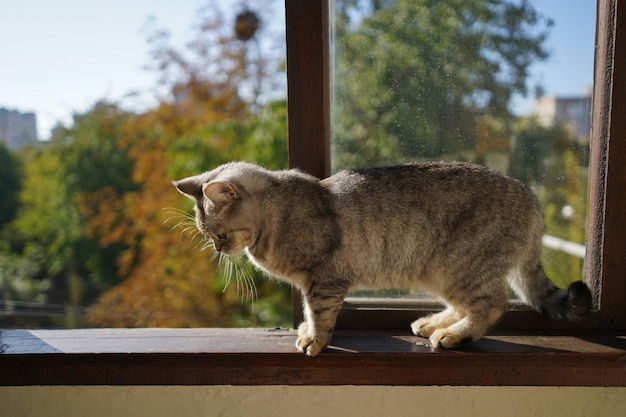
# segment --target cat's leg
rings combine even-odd
[[[445,328],[449,326],[463,318],[463,314],[451,307],[447,307],[447,308],[438,313],[423,317],[413,322],[411,325],[412,332],[416,335],[424,337],[429,337],[438,329]]]
[[[319,353],[329,344],[337,317],[348,288],[331,288],[313,290],[303,294],[304,312],[306,320],[298,327],[298,337],[296,343],[296,347],[302,352],[310,356],[315,356]]]

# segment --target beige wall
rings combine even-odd
[[[188,417],[203,416],[272,417],[291,416],[301,417],[398,416],[448,416],[452,417],[491,416],[605,417],[626,416],[626,388],[509,387],[362,387],[350,386],[328,387],[302,387],[272,386],[248,387],[218,386],[194,387],[113,387],[108,386],[82,387],[0,387],[0,417],[44,416],[49,417],[158,417],[165,416]]]

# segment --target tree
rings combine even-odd
[[[72,126],[59,126],[50,144],[26,153],[23,189],[19,197],[20,207],[18,216],[5,227],[7,245],[0,245],[0,286],[6,298],[67,304],[66,320],[52,324],[72,327],[85,324],[81,315],[84,305],[91,304],[86,317],[90,326],[224,326],[254,323],[285,324],[290,310],[288,286],[276,287],[247,264],[239,265],[244,280],[225,289],[227,278],[209,251],[202,251],[191,233],[178,233],[188,228],[192,205],[173,188],[170,181],[237,159],[257,161],[270,168],[285,168],[287,163],[286,104],[284,96],[276,95],[275,81],[285,74],[276,56],[260,54],[257,30],[232,33],[217,11],[209,11],[198,27],[198,36],[186,53],[170,47],[165,36],[153,38],[155,64],[163,71],[167,93],[156,107],[139,114],[124,111],[120,104],[102,100],[82,114],[75,114]],[[40,321],[42,326],[50,325],[50,321]]]
[[[537,197],[543,212],[546,225],[546,234],[579,244],[585,244],[585,221],[587,214],[587,188],[586,159],[588,152],[588,146],[577,141],[574,135],[563,126],[556,124],[552,126],[543,126],[534,118],[520,118],[514,127],[515,140],[510,155],[508,174],[517,178],[530,185]],[[583,260],[560,251],[546,248],[543,252],[542,262],[548,276],[561,286],[565,287],[582,276]]]
[[[463,159],[475,148],[476,117],[484,113],[503,120],[511,119],[508,103],[514,94],[529,94],[528,69],[531,64],[546,59],[548,54],[543,45],[552,22],[537,13],[528,1],[482,0],[467,2],[460,0],[399,0],[386,2],[372,1],[371,14],[363,16],[354,10],[362,2],[346,1],[340,6],[336,26],[336,96],[335,124],[337,157],[336,165],[390,162],[404,159],[441,158],[443,154]]]
[[[20,161],[4,144],[0,142],[0,228],[5,224],[11,221],[14,217],[19,206],[18,194],[21,187],[21,180],[22,170]]]
[[[20,206],[19,214],[5,229],[4,238],[6,254],[12,265],[28,265],[28,268],[13,268],[4,280],[14,287],[20,282],[41,282],[31,288],[46,288],[42,294],[30,292],[12,293],[21,301],[40,300],[68,306],[65,325],[71,327],[80,325],[79,317],[71,311],[84,304],[92,302],[99,292],[107,289],[117,282],[115,260],[122,248],[119,241],[104,246],[99,244],[99,239],[88,226],[95,207],[99,204],[96,193],[123,192],[134,187],[129,178],[129,164],[125,149],[118,146],[119,129],[132,115],[122,112],[113,104],[98,102],[89,111],[74,117],[74,125],[70,128],[57,127],[53,140],[44,146],[24,152],[25,166],[24,186],[19,198]]]
[[[41,267],[44,263],[41,248],[36,245],[31,245],[21,253],[16,253],[11,246],[10,241],[1,235],[0,246],[0,308],[5,311],[0,320],[3,327],[28,327],[32,326],[39,327],[43,325],[55,325],[54,321],[28,316],[22,316],[20,312],[24,306],[31,307],[30,302],[41,303],[46,301],[46,295],[52,282],[43,276]]]
[[[175,105],[162,104],[158,109],[143,115],[126,127],[123,143],[128,147],[132,165],[131,178],[141,187],[121,194],[111,193],[98,197],[98,209],[91,217],[90,228],[100,236],[102,245],[122,240],[125,249],[119,253],[117,264],[122,282],[101,296],[90,310],[89,319],[95,324],[107,326],[228,326],[250,321],[263,322],[263,317],[254,319],[250,305],[243,302],[241,293],[248,288],[234,286],[225,290],[218,266],[208,251],[199,251],[198,242],[189,237],[194,234],[176,233],[176,224],[183,222],[179,229],[194,228],[188,219],[192,205],[177,193],[171,184],[171,180],[221,164],[237,156],[256,155],[256,150],[265,150],[262,157],[276,165],[283,165],[271,151],[273,142],[269,141],[269,150],[263,145],[268,137],[273,141],[286,135],[273,129],[286,127],[274,119],[284,116],[284,102],[268,107],[267,114],[262,113],[239,120],[235,117],[214,122],[201,123],[198,114],[192,114],[193,120],[185,120]],[[255,279],[260,302],[266,314],[264,319],[274,323],[283,323],[288,304],[286,291],[273,288],[267,282]],[[284,140],[277,155],[284,155],[287,144]],[[204,115],[209,121],[216,116],[205,110]],[[283,309],[273,304],[278,301],[283,303]]]
[[[71,296],[66,296],[66,290],[58,291],[69,287],[70,277],[76,277],[73,267],[78,263],[74,250],[81,237],[79,213],[71,202],[65,185],[58,177],[62,164],[57,154],[53,152],[48,153],[48,147],[31,150],[25,154],[25,173],[23,186],[20,196],[20,207],[18,215],[11,223],[6,225],[3,231],[4,251],[7,260],[0,268],[5,275],[3,287],[8,288],[17,288],[21,283],[41,281],[41,285],[28,285],[33,288],[47,289],[43,293],[4,291],[3,298],[10,301],[50,301],[61,304],[73,304],[82,294],[82,285],[75,285]],[[42,323],[51,324],[47,321]]]
[[[284,324],[289,311],[288,287],[275,288],[247,265],[240,265],[249,277],[246,281],[224,288],[226,280],[211,253],[199,250],[199,243],[193,239],[193,225],[189,220],[191,204],[171,187],[171,181],[206,170],[233,159],[255,160],[271,168],[284,168],[286,164],[286,104],[284,99],[266,102],[272,82],[262,69],[271,60],[263,56],[250,54],[250,47],[225,28],[223,18],[219,14],[207,16],[198,27],[198,33],[189,51],[179,51],[170,46],[162,30],[153,37],[155,67],[161,69],[172,96],[127,126],[121,141],[132,161],[131,178],[139,187],[121,194],[112,193],[99,200],[98,210],[92,217],[91,225],[104,242],[122,239],[125,247],[117,259],[121,282],[100,297],[90,310],[89,317],[93,324],[108,326],[227,326],[254,322],[261,323]],[[258,296],[257,307],[262,308],[264,314],[255,314],[254,306],[243,301],[255,291]],[[256,291],[251,286],[251,280],[255,281]],[[186,228],[192,232],[178,234]]]

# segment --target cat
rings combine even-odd
[[[581,320],[591,308],[591,292],[581,280],[562,290],[546,277],[539,260],[544,224],[538,204],[530,189],[519,181],[479,165],[461,162],[433,162],[346,170],[321,180],[296,170],[271,171],[246,162],[231,162],[208,172],[173,182],[178,191],[195,200],[195,226],[220,254],[235,256],[245,253],[256,266],[271,275],[294,285],[302,291],[305,321],[299,326],[296,347],[308,356],[316,356],[328,345],[344,298],[353,287],[392,288],[418,287],[439,297],[446,307],[443,311],[416,320],[410,325],[414,334],[429,338],[432,348],[449,348],[481,338],[494,327],[507,309],[506,282],[533,309],[553,319]]]

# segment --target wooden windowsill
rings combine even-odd
[[[296,351],[294,344],[296,336],[294,330],[240,329],[82,329],[78,330],[5,330],[0,332],[0,385],[316,385],[491,385],[626,386],[626,336],[625,332],[571,331],[564,332],[546,331],[532,333],[498,332],[461,349],[433,351],[427,346],[426,340],[401,331],[337,331],[330,348],[315,358],[309,358]]]

